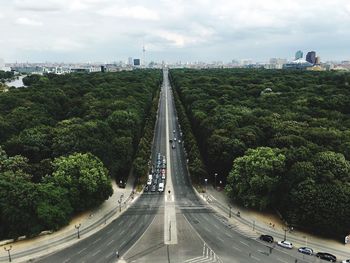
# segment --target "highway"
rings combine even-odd
[[[172,149],[167,138],[174,138],[181,139],[179,127],[177,120],[173,96],[168,77],[168,71],[164,69],[164,81],[162,86],[159,107],[158,117],[155,129],[155,139],[153,145],[152,159],[155,160],[158,151],[163,155],[170,153],[167,157],[171,164],[169,172],[171,179],[171,193],[166,192],[162,194],[154,193],[145,193],[121,216],[100,231],[70,247],[42,259],[38,262],[117,262],[114,252],[118,250],[121,256],[120,262],[183,262],[187,263],[216,262],[275,262],[279,263],[298,262],[320,262],[314,257],[304,256],[294,250],[289,250],[272,246],[257,240],[257,235],[243,234],[230,225],[226,219],[212,210],[193,190],[188,174],[185,153],[181,143],[176,142],[176,148]],[[174,223],[167,225],[165,222],[167,210],[173,208],[173,204],[175,208]],[[173,239],[176,231],[176,240]],[[172,204],[168,207],[167,202]]]

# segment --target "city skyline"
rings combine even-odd
[[[36,0],[17,0],[13,1],[1,1],[0,20],[0,31],[4,37],[0,41],[0,57],[7,62],[46,62],[83,62],[94,61],[107,62],[125,60],[129,57],[142,58],[143,44],[146,49],[145,61],[202,61],[206,62],[217,61],[229,62],[233,59],[251,59],[255,61],[268,61],[271,57],[293,59],[297,50],[307,51],[316,50],[323,60],[349,60],[350,56],[347,48],[350,38],[350,31],[346,26],[350,21],[350,2],[343,0],[338,0],[320,5],[318,1],[311,0],[306,3],[299,0],[294,1],[288,0],[283,1],[269,0],[264,2],[251,0],[240,3],[233,3],[222,0],[192,1],[174,0],[148,1],[146,5],[143,1],[81,0],[49,0],[44,2]]]

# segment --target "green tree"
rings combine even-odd
[[[256,149],[249,149],[244,156],[235,159],[232,170],[228,177],[228,183],[226,187],[226,190],[230,197],[242,203],[247,207],[251,207],[258,208],[262,210],[272,205],[275,200],[272,200],[271,197],[277,188],[280,180],[281,173],[283,172],[285,165],[285,156],[279,152],[280,150],[267,147],[260,147]],[[279,197],[275,196],[276,200]]]
[[[100,204],[111,196],[113,192],[111,182],[109,178],[107,169],[104,167],[102,162],[96,157],[88,153],[86,154],[77,153],[64,157],[60,157],[55,159],[53,163],[54,171],[51,177],[45,179],[49,182],[53,182],[57,186],[67,189],[69,194],[69,199],[74,211],[82,211],[86,209],[94,207]]]

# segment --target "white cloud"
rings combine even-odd
[[[322,58],[342,57],[347,60],[348,51],[346,47],[350,40],[350,33],[348,27],[350,23],[350,7],[349,0],[320,1],[316,0],[240,0],[127,0],[15,0],[9,1],[1,0],[0,30],[5,37],[0,43],[0,50],[5,50],[10,46],[14,51],[5,60],[35,59],[40,52],[40,58],[47,57],[59,61],[71,59],[74,50],[74,58],[89,59],[95,57],[102,60],[114,60],[123,59],[129,56],[142,56],[141,46],[144,41],[149,50],[148,55],[161,60],[176,54],[176,59],[185,60],[195,52],[197,57],[204,59],[209,58],[209,54],[217,59],[229,60],[234,58],[255,56],[259,59],[267,59],[271,56],[291,57],[296,49],[308,50],[315,49]]]
[[[152,20],[154,21],[159,20],[159,16],[157,12],[151,9],[147,8],[143,6],[132,6],[126,7],[112,6],[114,7],[105,8],[97,12],[101,15],[106,16],[125,18],[140,20]]]
[[[63,10],[65,5],[64,1],[58,0],[44,0],[46,1],[38,0],[15,0],[14,2],[14,6],[19,9],[21,10],[34,11],[38,12],[55,11]]]
[[[42,26],[43,24],[42,22],[34,20],[35,19],[31,19],[26,17],[21,17],[16,19],[15,23],[19,25],[30,26]]]

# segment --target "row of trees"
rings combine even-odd
[[[267,209],[278,209],[289,224],[323,234],[344,237],[350,229],[350,196],[344,193],[350,190],[350,107],[350,75],[345,73],[232,69],[211,70],[172,70],[171,74],[173,83],[185,108],[204,160],[211,175],[218,173],[221,180],[227,181],[226,190],[230,197],[244,205],[262,210]]]
[[[21,235],[33,235],[43,230],[56,229],[68,222],[73,214],[96,206],[113,194],[109,177],[112,176],[118,179],[126,179],[133,161],[154,98],[158,92],[162,74],[159,70],[142,70],[129,72],[58,75],[50,74],[43,76],[32,75],[23,80],[29,88],[13,89],[0,94],[0,143],[5,157],[1,159],[0,184],[1,201],[0,210],[0,238],[15,238]],[[21,168],[13,168],[18,164],[19,160]],[[6,168],[5,163],[13,163]],[[15,203],[12,199],[18,199]]]
[[[14,77],[14,73],[11,71],[4,71],[0,70],[0,83],[4,83],[9,80],[10,80]]]

